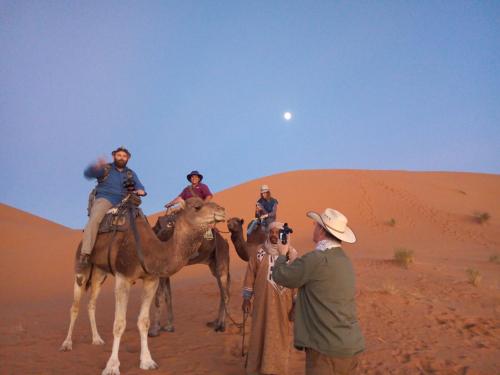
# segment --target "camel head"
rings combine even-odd
[[[243,227],[244,219],[241,219],[237,217],[232,217],[234,218],[230,218],[227,222],[227,226],[228,230],[232,233],[237,233],[242,231],[243,229]]]
[[[186,199],[184,207],[181,211],[176,221],[177,222],[176,226],[181,222],[187,223],[190,228],[201,231],[205,231],[210,228],[214,228],[217,223],[225,221],[225,209],[214,202],[205,202],[198,198],[191,198],[187,200]]]

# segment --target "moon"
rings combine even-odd
[[[288,121],[292,119],[292,113],[287,111],[288,112],[284,112],[283,117],[286,121]]]

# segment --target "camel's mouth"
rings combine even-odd
[[[215,213],[217,214],[214,215],[214,219],[215,223],[224,222],[226,221],[225,216],[225,214],[224,213],[220,214]]]
[[[214,224],[215,224],[226,221],[226,217],[225,210],[221,210],[219,211],[215,211],[214,214]]]

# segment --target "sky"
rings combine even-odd
[[[219,191],[255,178],[298,169],[366,169],[500,173],[500,1],[168,1],[1,1],[0,8],[0,176],[2,183],[0,201],[70,227],[82,228],[86,221],[87,196],[95,182],[84,179],[83,169],[101,155],[108,156],[117,146],[124,145],[133,153],[129,166],[136,171],[149,193],[142,203],[145,213],[157,212],[186,186],[185,174],[194,169],[201,171],[212,191]],[[294,114],[290,122],[283,119],[285,110]]]

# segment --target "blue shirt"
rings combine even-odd
[[[272,213],[274,209],[274,206],[279,203],[278,202],[276,199],[271,197],[269,201],[263,198],[261,198],[256,202],[259,203],[261,205],[268,214]]]
[[[114,163],[112,163],[111,168],[107,177],[104,181],[98,183],[96,187],[96,198],[103,198],[107,200],[112,204],[115,205],[119,204],[126,195],[127,191],[124,186],[124,183],[127,179],[127,170],[131,170],[135,186],[135,190],[145,190],[145,189],[134,171],[126,167],[121,171],[117,169]],[[84,176],[89,179],[95,178],[98,179],[104,176],[104,168],[96,169],[91,165],[85,169]]]

